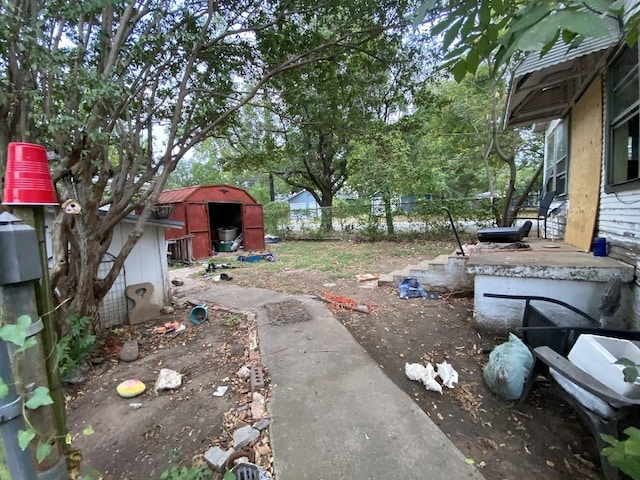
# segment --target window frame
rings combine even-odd
[[[640,52],[637,46],[631,48],[625,46],[610,63],[606,72],[605,92],[606,104],[605,126],[606,158],[605,164],[606,168],[604,187],[605,193],[610,193],[640,188],[640,171],[637,171],[640,160],[640,102]],[[631,136],[627,133],[627,148],[634,152],[631,157],[636,157],[636,177],[624,180],[613,180],[620,173],[618,169],[626,167],[628,178],[629,160],[628,156],[625,162],[620,156],[616,162],[616,149],[615,133],[619,128],[635,124],[635,136]],[[633,101],[621,108],[619,113],[615,111],[618,106],[614,105],[614,93],[623,91],[628,84],[635,81],[636,93]],[[621,61],[628,57],[630,50],[635,52],[635,65],[614,84],[615,68],[621,66]]]
[[[570,122],[568,116],[561,119],[549,132],[545,134],[545,163],[543,192],[556,191],[556,197],[564,197],[568,195],[569,150],[569,144]],[[564,189],[558,189],[558,178],[564,178]],[[558,156],[560,145],[564,146],[564,151],[562,155]],[[552,152],[550,152],[549,145],[553,142]],[[564,160],[564,166],[559,170],[560,165]]]

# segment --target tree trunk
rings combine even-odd
[[[383,195],[383,199],[385,211],[385,216],[387,231],[388,235],[392,235],[395,233],[394,226],[393,217],[393,213],[391,201],[391,195],[386,194]]]
[[[524,204],[526,199],[532,190],[537,180],[543,171],[544,165],[543,159],[539,164],[536,171],[527,184],[524,189],[520,197],[516,201],[509,209],[507,214],[508,214],[506,225],[507,226],[511,225],[515,219],[518,211]],[[509,197],[505,199],[506,204],[509,205],[512,203],[512,199],[510,195]]]
[[[324,195],[319,203],[321,207],[321,221],[320,230],[326,233],[334,231],[333,222],[333,213],[332,211],[333,195]]]
[[[509,173],[510,171],[508,187],[505,196],[500,217],[502,217],[498,219],[498,225],[504,227],[509,226],[510,221],[509,217],[510,205],[512,196],[515,189],[515,184],[516,180],[517,170],[514,156],[510,156],[509,158],[503,159],[509,167]]]
[[[274,176],[272,172],[270,172],[268,176],[269,189],[269,193],[270,201],[275,201],[275,193]]]

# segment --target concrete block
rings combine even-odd
[[[260,431],[250,426],[246,426],[234,431],[233,436],[233,441],[234,449],[238,450],[246,446],[260,437]]]
[[[377,283],[378,286],[394,286],[394,279],[393,274],[389,273],[390,274],[384,274],[380,275],[380,276]]]
[[[161,311],[161,307],[151,302],[152,295],[155,287],[148,281],[143,283],[135,284],[128,286],[125,290],[125,294],[134,304],[133,308],[128,312],[129,324],[134,325],[158,318]]]
[[[263,418],[254,425],[254,428],[260,431],[262,431],[266,429],[270,424],[270,420],[269,419],[265,419]]]
[[[261,418],[265,416],[265,399],[263,395],[257,392],[253,392],[253,397],[251,405],[251,412],[253,419],[257,419]]]
[[[233,453],[235,449],[230,448],[225,451],[216,446],[211,448],[205,452],[204,457],[208,463],[215,471],[220,472],[225,472],[226,463],[229,458]]]
[[[264,379],[263,370],[261,366],[251,367],[251,377],[250,375],[251,383],[251,390],[254,391],[264,387],[265,385]]]

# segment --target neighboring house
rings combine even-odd
[[[288,198],[287,201],[290,207],[290,213],[292,218],[296,218],[300,216],[312,216],[314,217],[320,215],[321,210],[316,200],[311,193],[305,190],[301,190]]]
[[[371,199],[371,210],[372,214],[379,216],[385,215],[385,206],[383,198],[380,193],[376,193]],[[391,206],[393,212],[401,205],[401,200],[399,196],[394,195],[391,200]]]
[[[556,192],[549,227],[552,235],[584,251],[590,251],[595,237],[605,237],[608,244],[608,255],[636,268],[640,254],[640,172],[639,168],[640,140],[640,67],[638,47],[630,48],[621,40],[617,22],[612,18],[609,37],[588,39],[577,48],[571,49],[563,44],[558,44],[542,57],[537,54],[527,56],[514,72],[507,109],[506,126],[518,126],[547,123],[543,190]],[[631,283],[633,311],[640,312],[640,282]]]
[[[125,289],[131,285],[148,282],[155,286],[150,298],[151,302],[160,306],[171,305],[171,300],[168,270],[167,247],[164,233],[165,229],[183,228],[183,223],[170,220],[162,220],[148,219],[143,235],[128,256],[118,277],[104,299],[100,307],[100,327],[106,328],[127,323],[127,313],[130,306],[125,294]],[[129,235],[133,230],[138,219],[137,215],[130,214],[126,217],[115,227],[112,240],[108,251],[102,261],[98,274],[100,278],[106,276],[113,262]],[[47,252],[51,252],[50,226],[56,214],[51,210],[45,215]]]
[[[417,197],[414,195],[404,196],[400,198],[400,210],[405,213],[409,213],[417,211],[419,203],[424,200],[431,200],[432,196],[429,194],[425,194]]]
[[[320,216],[322,207],[318,203],[311,193],[306,190],[301,190],[286,199],[290,207],[290,214],[292,219],[302,218],[307,216],[314,217]],[[357,197],[353,195],[343,194],[338,193],[334,198],[340,198],[346,200],[353,200]]]

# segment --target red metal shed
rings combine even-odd
[[[212,185],[181,188],[162,192],[158,203],[164,205],[173,203],[174,207],[170,219],[184,222],[184,229],[165,229],[166,240],[175,240],[174,245],[179,251],[172,251],[173,257],[186,260],[207,258],[212,255],[212,250],[218,249],[219,241],[218,229],[228,230],[236,228],[242,235],[242,243],[244,251],[265,249],[264,222],[262,206],[255,201],[247,192],[239,188],[227,185]]]

